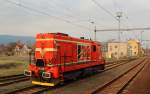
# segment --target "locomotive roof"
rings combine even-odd
[[[90,43],[95,43],[100,45],[101,43],[98,41],[94,41],[90,39],[84,39],[72,37],[67,34],[63,33],[40,33],[36,35],[36,38],[39,39],[44,37],[45,38],[52,38],[56,39],[54,38],[59,39],[70,40],[83,42]]]

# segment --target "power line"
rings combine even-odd
[[[116,11],[122,11],[122,9],[118,4],[116,1],[117,0],[112,0],[113,4],[114,7]]]
[[[106,9],[99,3],[95,0],[92,0],[96,5],[108,14],[116,20],[118,20],[111,12]]]
[[[60,2],[58,3],[58,2],[54,2],[58,0],[47,0],[51,2],[48,2],[49,5],[51,6],[46,8],[51,8],[52,12],[54,8],[56,10],[56,9],[59,9],[60,12],[63,13],[64,16],[62,16],[66,18],[67,17],[67,19],[71,20],[71,22],[74,22],[74,23],[79,23],[79,22],[82,22],[83,23],[83,22],[89,24],[90,22],[89,19],[84,19],[82,18],[79,15],[77,15],[78,17],[75,16],[71,14],[73,14],[72,11],[71,11],[72,9],[70,7],[67,7],[67,6],[63,6],[62,3],[60,4]],[[63,9],[64,11],[60,11],[61,10]],[[54,11],[55,13],[56,11]],[[60,8],[62,8],[60,9]],[[64,2],[63,2],[64,3]],[[56,6],[56,7],[55,6]],[[57,11],[58,12],[58,11]],[[79,18],[80,17],[80,18]]]
[[[50,4],[52,4],[55,5],[56,7],[51,6],[51,8],[56,10],[57,7],[59,9],[59,14],[60,12],[63,13],[64,17],[67,17],[67,19],[71,18],[72,22],[86,22],[86,23],[89,23],[88,19],[83,19],[83,18],[81,18],[79,15],[77,15],[78,17],[76,17],[76,16],[72,15],[73,13],[72,13],[71,8],[68,7],[63,5],[62,5],[62,3],[61,4],[59,3],[59,4],[57,2],[55,2],[55,0],[47,0],[50,1]],[[76,14],[78,14],[77,12]],[[49,2],[48,3],[49,4]],[[60,8],[62,8],[60,9]],[[62,10],[64,10],[62,11]],[[64,3],[64,2],[63,2]],[[49,7],[48,7],[49,8]],[[61,10],[61,11],[60,11]],[[56,11],[55,11],[56,12]],[[79,18],[80,17],[80,18]]]
[[[40,10],[29,7],[20,3],[14,2],[15,1],[5,0],[7,2],[15,5],[19,7],[21,7],[28,10],[38,13],[44,15],[52,17],[58,20],[60,20],[73,25],[86,29],[90,30],[89,29],[89,28],[85,26],[73,23],[71,21],[61,18],[57,16],[51,15],[49,13],[41,11]]]
[[[47,7],[48,9],[54,10],[55,9],[55,12],[58,12],[58,11],[56,11],[56,10],[58,7],[61,7],[61,11],[59,11],[59,13],[63,13],[65,17],[66,16],[66,17],[72,17],[72,15],[68,14],[68,12],[66,12],[66,9],[62,11],[62,9],[64,9],[64,7],[62,7],[52,0],[50,1],[50,3],[49,3],[49,0],[48,1],[47,3],[50,5],[50,7]],[[52,6],[52,4],[54,5]],[[56,6],[55,8],[54,6]],[[51,5],[50,4],[51,4]],[[60,9],[59,9],[60,10]]]
[[[120,28],[120,31],[129,31],[142,30],[150,30],[150,27],[146,27],[144,28],[127,28],[129,29]],[[104,29],[100,30],[95,30],[98,32],[111,31],[118,31],[118,29]]]

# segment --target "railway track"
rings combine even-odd
[[[27,77],[22,74],[17,74],[19,75],[14,75],[2,77],[0,77],[0,86],[4,86],[12,84],[18,82],[25,81],[29,80],[29,77]],[[122,63],[121,61],[119,62],[115,62],[106,64],[106,70],[114,67],[119,66],[126,63],[127,62],[129,61],[127,61]]]
[[[12,84],[18,82],[25,81],[29,80],[29,77],[27,77],[22,74],[17,74],[19,75],[14,75],[2,77],[0,77],[0,86],[4,86]]]
[[[127,61],[125,62],[120,62],[111,64],[105,65],[105,70],[103,71],[109,70],[118,66],[120,66],[124,64],[126,64],[131,61]]]
[[[38,94],[53,88],[54,87],[48,87],[34,86],[27,86],[29,87],[22,88],[22,89],[11,92],[5,94]]]
[[[111,64],[106,64],[105,66],[105,70],[103,71],[106,71],[112,69],[116,67],[118,67],[122,65],[126,64],[132,61],[133,60],[127,60],[129,61],[119,62],[115,62]]]
[[[61,88],[61,86],[49,87],[33,86],[30,86],[20,89],[7,93],[8,94],[38,94],[46,91],[51,90],[58,88]],[[107,71],[116,67],[118,67],[125,64],[129,63],[131,61],[126,61],[124,62],[120,62],[106,65],[106,69],[102,71],[99,72],[102,72]],[[72,83],[70,82],[68,83],[66,84],[68,84]]]
[[[111,80],[111,81],[107,83],[102,86],[98,87],[95,89],[91,91],[87,94],[120,94],[129,83],[141,72],[146,64],[147,64],[148,60],[145,60],[139,63],[135,66],[134,66],[130,69],[116,78]]]

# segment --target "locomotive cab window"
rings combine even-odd
[[[36,66],[40,67],[44,67],[44,65],[45,65],[43,60],[41,59],[37,59],[36,64]]]
[[[92,45],[92,51],[95,52],[96,52],[96,45]]]
[[[79,59],[81,55],[80,56],[81,50],[81,45],[78,45],[78,59]]]

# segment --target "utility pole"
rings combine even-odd
[[[118,48],[118,54],[116,55],[118,55],[117,59],[119,59],[120,55],[120,47],[121,39],[120,35],[121,37],[120,33],[121,35],[120,28],[120,20],[122,16],[122,12],[117,12],[116,15],[118,22],[118,43],[119,41]]]
[[[97,29],[96,31],[96,26],[95,24],[94,35],[94,39],[96,42],[96,35]]]
[[[143,43],[142,33],[145,31],[141,31],[141,35],[140,44],[140,55],[142,55],[142,51],[141,53],[142,49],[142,44],[143,46],[142,41]]]
[[[141,40],[140,38],[141,42],[140,40],[141,44],[142,46],[142,40],[143,38],[142,33],[145,31],[141,31]]]
[[[94,39],[96,42],[96,31],[97,33],[95,22],[93,21],[89,22],[94,25],[95,25],[94,28]]]
[[[118,41],[120,42],[121,41],[120,34],[121,34],[120,29],[120,20],[122,16],[122,12],[118,12],[116,13],[117,17],[116,15],[118,22]]]

